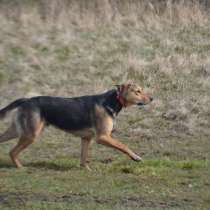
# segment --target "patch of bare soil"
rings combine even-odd
[[[193,204],[193,201],[188,199],[183,199],[185,198],[179,200],[176,198],[167,198],[167,199],[163,201],[159,200],[149,200],[143,197],[128,197],[122,200],[121,201],[122,205],[128,207],[139,208],[137,207],[148,208],[158,208],[163,209],[174,208],[190,206]]]
[[[193,205],[193,201],[188,199],[182,199],[178,200],[175,198],[168,198],[164,201],[156,200],[147,200],[146,198],[142,197],[128,197],[121,199],[118,200],[117,203],[110,198],[104,198],[97,196],[90,196],[84,193],[80,193],[58,194],[50,194],[27,192],[0,192],[0,205],[7,207],[15,207],[12,205],[16,204],[15,205],[20,207],[25,205],[27,201],[31,201],[48,202],[52,203],[55,202],[74,202],[83,203],[94,202],[98,204],[116,205],[120,205],[125,207],[140,208],[138,207],[147,208],[159,208],[164,209],[182,207],[189,207]]]

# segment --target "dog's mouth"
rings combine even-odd
[[[149,97],[149,101],[147,102],[139,102],[138,101],[137,106],[141,106],[140,107],[148,104],[153,101],[153,98],[151,97]]]
[[[139,107],[146,105],[145,103],[141,102],[137,103],[137,106],[141,106]]]

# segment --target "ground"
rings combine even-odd
[[[117,118],[113,135],[142,156],[143,162],[134,162],[123,154],[101,145],[97,145],[94,140],[91,149],[90,165],[93,171],[89,172],[79,168],[80,144],[80,139],[51,127],[47,127],[37,141],[24,152],[20,158],[25,167],[20,170],[14,168],[8,156],[10,149],[15,145],[16,141],[0,144],[0,209],[54,209],[91,210],[98,209],[102,210],[169,209],[210,209],[210,101],[209,97],[210,83],[210,43],[209,20],[207,14],[197,7],[188,7],[177,5],[179,13],[172,17],[170,12],[160,16],[153,9],[141,17],[133,16],[123,16],[112,23],[102,24],[91,22],[66,23],[54,22],[40,20],[34,10],[21,16],[19,21],[1,14],[0,49],[0,103],[1,107],[19,97],[28,97],[36,95],[71,96],[99,93],[115,87],[115,85],[129,80],[139,84],[155,98],[152,104],[141,108],[133,107],[123,110]],[[0,124],[0,131],[4,131],[9,122],[9,118]]]

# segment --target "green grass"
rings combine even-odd
[[[121,160],[117,160],[108,164],[96,162],[93,163],[93,171],[89,172],[82,170],[78,167],[79,163],[76,159],[71,160],[62,158],[46,161],[28,163],[26,168],[19,170],[10,167],[1,163],[1,177],[4,177],[0,181],[1,188],[0,192],[1,206],[5,209],[13,209],[17,208],[26,209],[105,209],[163,209],[161,208],[174,209],[185,208],[190,209],[194,208],[198,209],[202,208],[206,210],[210,203],[208,190],[210,182],[209,172],[210,166],[209,161],[201,160],[176,161],[172,160],[146,160],[142,163],[134,163],[127,159]]]

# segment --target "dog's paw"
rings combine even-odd
[[[88,166],[90,165],[86,164],[84,165],[80,165],[81,168],[86,170],[87,171],[91,172],[93,170]]]
[[[142,161],[142,158],[139,156],[135,154],[132,156],[132,159],[135,161]]]

